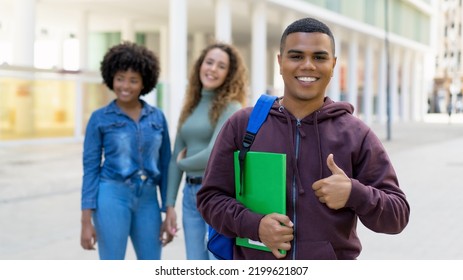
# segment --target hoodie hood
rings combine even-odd
[[[328,97],[325,97],[323,106],[319,109],[299,121],[310,124],[319,123],[329,119],[335,118],[347,113],[352,115],[354,111],[354,108],[352,104],[343,101],[335,102]],[[289,115],[290,119],[297,120],[292,114],[285,110],[284,106],[278,104],[278,102],[284,98],[280,96],[272,107],[271,113],[285,118]]]
[[[325,97],[324,103],[322,107],[313,114],[310,115],[303,119],[303,121],[321,122],[325,120],[337,117],[347,113],[352,115],[354,111],[353,105],[347,102],[339,101],[341,102],[336,102],[332,101],[329,97]]]

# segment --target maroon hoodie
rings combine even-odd
[[[361,244],[356,232],[357,218],[368,228],[376,232],[391,234],[400,233],[408,223],[410,208],[405,196],[399,187],[397,177],[389,158],[382,144],[372,130],[359,119],[352,115],[353,106],[346,102],[334,102],[326,97],[323,107],[310,115],[299,121],[276,102],[254,140],[251,150],[287,154],[287,188],[286,195],[287,215],[294,224],[294,239],[291,243],[291,250],[287,252],[286,259],[356,259],[361,251]],[[259,240],[258,231],[259,223],[263,215],[252,212],[234,199],[235,195],[233,152],[241,148],[251,108],[244,108],[236,113],[226,122],[217,138],[206,169],[202,187],[197,194],[197,206],[205,221],[221,233],[230,237],[242,237]],[[337,210],[330,209],[318,200],[312,189],[313,182],[332,175],[325,161],[330,153],[334,154],[335,163],[341,168],[352,181],[352,189],[348,200],[344,208]],[[275,259],[272,253],[234,245],[234,259]]]

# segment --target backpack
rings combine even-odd
[[[248,123],[245,135],[243,138],[242,148],[239,153],[240,173],[240,183],[242,186],[243,180],[244,159],[251,146],[258,131],[265,120],[273,104],[277,97],[264,94],[262,94],[256,103],[251,113]],[[218,260],[233,260],[233,248],[235,239],[233,238],[227,237],[219,233],[209,225],[208,232],[208,237],[207,248]]]

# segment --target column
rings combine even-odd
[[[373,71],[374,67],[373,62],[373,45],[372,40],[370,37],[365,44],[364,73],[364,80],[362,109],[364,118],[363,116],[364,121],[368,124],[372,124],[372,118],[373,112],[372,108],[373,104]]]
[[[121,39],[122,41],[126,41],[135,42],[136,40],[136,35],[134,29],[133,22],[132,20],[128,18],[124,18],[123,20],[122,18]]]
[[[170,72],[170,66],[169,61],[170,57],[169,53],[169,44],[170,44],[169,40],[168,27],[163,25],[159,30],[159,40],[160,44],[159,49],[159,56],[161,69],[159,82],[162,85],[157,87],[160,92],[157,92],[156,102],[157,106],[161,108],[165,112],[166,116],[170,115],[169,99],[168,84]]]
[[[412,73],[413,77],[412,87],[413,95],[413,121],[422,121],[427,111],[427,95],[424,83],[423,82],[425,77],[423,68],[424,64],[423,59],[423,54],[419,53],[415,53],[413,61],[413,69]]]
[[[387,106],[386,102],[387,80],[387,65],[386,50],[385,46],[381,43],[380,54],[380,58],[378,70],[378,88],[377,92],[378,92],[376,107],[377,105],[377,121],[382,124],[386,122],[387,118],[386,113]]]
[[[421,84],[420,79],[421,75],[420,74],[421,63],[420,62],[419,55],[415,54],[413,55],[412,76],[411,92],[412,108],[412,117],[413,121],[417,121],[420,120],[420,107],[418,103],[420,102],[420,98],[419,97],[421,88],[420,85]]]
[[[266,22],[266,5],[264,1],[257,1],[252,6],[252,13],[251,17],[252,29],[252,43],[251,50],[252,48],[251,79],[251,104],[255,103],[260,95],[266,92],[266,71],[267,67],[266,62],[266,52],[267,48],[266,39],[267,35]]]
[[[88,28],[89,16],[88,11],[83,11],[80,15],[79,21],[78,32],[77,37],[79,41],[79,69],[83,71],[89,70],[88,69]]]
[[[410,107],[409,109],[410,103],[411,93],[410,82],[411,64],[410,60],[411,60],[409,51],[404,51],[401,75],[401,80],[400,103],[400,116],[401,120],[406,121],[410,121]]]
[[[342,60],[338,59],[335,68],[334,68],[332,77],[329,86],[328,91],[328,95],[332,100],[336,101],[340,101],[341,99],[341,61]],[[343,39],[341,35],[342,33],[343,32],[339,29],[335,27],[331,28],[331,29],[335,38],[335,56],[339,58],[342,50],[342,43]]]
[[[36,0],[15,0],[13,6],[13,19],[12,26],[14,26],[14,30],[10,37],[13,38],[13,55],[12,64],[18,66],[33,67],[34,61],[35,24],[36,18]],[[16,90],[15,101],[15,132],[19,135],[31,135],[34,131],[34,123],[33,114],[34,110],[33,93],[33,79],[32,72],[30,77],[24,77],[24,82],[20,84]]]
[[[74,132],[74,137],[77,139],[82,139],[83,135],[84,135],[83,122],[83,114],[84,106],[83,102],[84,96],[83,97],[84,90],[83,86],[84,82],[81,78],[76,81],[76,88],[75,105],[75,109],[76,115],[75,113]]]
[[[174,135],[177,128],[178,120],[180,113],[179,107],[183,102],[187,81],[187,0],[169,0],[169,68],[168,83],[166,92],[166,96],[169,96],[169,114],[167,118],[169,123],[169,128],[172,133],[171,137],[175,137]]]
[[[190,59],[191,61],[190,65],[195,62],[200,55],[202,51],[205,47],[207,43],[206,36],[203,32],[195,32],[193,35],[193,42],[191,50],[191,55]]]
[[[397,47],[391,47],[390,70],[390,83],[389,87],[390,95],[390,113],[391,113],[390,117],[391,122],[395,122],[397,118],[398,114],[398,79],[399,65],[398,67],[399,61],[399,55],[400,55],[399,51]]]
[[[165,81],[168,77],[168,73],[170,73],[170,69],[168,61],[169,57],[169,40],[168,27],[163,25],[159,29],[159,40],[160,44],[159,49],[159,54],[161,69],[160,78]]]
[[[35,27],[36,15],[36,0],[15,0],[13,7],[13,20],[12,24],[14,32],[12,35],[13,41],[13,65],[33,67],[34,57]]]
[[[275,95],[282,96],[284,93],[284,85],[283,80],[280,73],[280,69],[277,58],[280,53],[280,45],[278,45],[278,49],[273,52],[273,60],[272,62],[274,66],[273,69],[273,92]],[[280,35],[283,34],[283,33],[287,26],[291,24],[293,21],[297,19],[297,17],[292,13],[287,12],[289,13],[285,13],[281,22],[281,30]]]
[[[348,80],[348,95],[347,99],[354,107],[357,112],[353,113],[357,115],[359,112],[359,108],[357,107],[358,89],[358,40],[357,35],[353,34],[350,39],[349,47],[348,68],[348,74],[347,72]]]
[[[64,59],[63,61],[64,54],[64,50],[63,45],[64,47],[64,42],[71,37],[70,34],[67,34],[61,31],[59,35],[54,37],[58,42],[57,47],[58,58],[57,58],[55,66],[59,69],[64,69]]]
[[[227,43],[232,43],[232,26],[231,11],[230,0],[215,0],[215,36],[216,40]]]
[[[268,47],[268,51],[266,52],[267,58],[267,69],[266,73],[267,89],[269,94],[274,95],[275,91],[275,89],[274,84],[275,84],[273,72],[274,74],[275,72],[276,67],[275,62],[275,57],[276,59],[275,53],[277,53],[277,51],[276,47],[272,45]]]

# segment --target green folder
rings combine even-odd
[[[264,214],[277,213],[286,214],[286,155],[277,153],[259,152],[250,151],[246,153],[244,168],[244,184],[240,196],[240,166],[238,157],[239,151],[235,151],[234,156],[235,183],[236,199],[252,211],[257,213]],[[263,243],[245,238],[236,237],[236,245],[267,251],[271,251]]]

